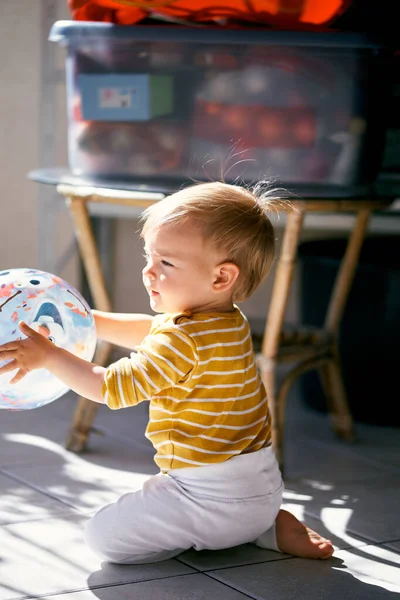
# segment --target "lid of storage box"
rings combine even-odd
[[[336,32],[306,32],[257,29],[230,30],[217,28],[166,26],[123,26],[100,22],[91,22],[69,21],[57,21],[51,28],[49,36],[50,41],[58,42],[62,45],[78,44],[89,39],[136,40],[141,41],[176,42],[226,44],[270,45],[277,46],[297,46],[366,49],[380,49],[382,45],[364,34],[359,34]]]

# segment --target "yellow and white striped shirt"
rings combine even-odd
[[[159,315],[154,318],[150,332],[130,358],[122,358],[107,369],[102,391],[105,402],[112,410],[134,405],[145,400],[150,401],[150,416],[146,434],[156,449],[155,461],[162,471],[190,466],[195,467],[222,462],[236,455],[255,451],[271,443],[271,422],[265,389],[260,379],[255,362],[249,325],[241,311],[236,307],[232,313],[208,313],[189,315]]]

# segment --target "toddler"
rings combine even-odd
[[[155,461],[161,471],[148,479],[139,492],[125,494],[114,503],[104,507],[87,523],[86,542],[103,558],[114,563],[147,563],[171,558],[188,549],[222,549],[249,542],[262,547],[310,558],[328,558],[334,553],[331,543],[307,528],[288,512],[281,509],[283,484],[271,442],[271,420],[266,392],[256,366],[249,325],[236,303],[248,299],[269,272],[274,254],[275,234],[267,213],[274,200],[274,192],[251,191],[243,187],[214,182],[190,186],[153,205],[145,211],[142,233],[146,258],[143,279],[155,316],[138,314],[116,314],[93,311],[99,338],[136,351],[106,368],[85,361],[53,345],[50,341],[21,322],[20,329],[28,338],[0,346],[0,359],[14,359],[0,369],[0,373],[20,368],[13,380],[18,382],[29,370],[44,367],[79,394],[114,409],[134,406],[143,401],[149,401],[149,419],[146,435],[155,447]]]

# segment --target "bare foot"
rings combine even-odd
[[[320,559],[326,559],[331,557],[334,551],[331,541],[324,538],[303,524],[291,513],[281,508],[276,519],[276,536],[278,548],[283,552],[298,557]]]

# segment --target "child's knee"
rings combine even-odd
[[[117,554],[114,547],[115,543],[115,532],[113,535],[112,524],[97,513],[86,523],[84,534],[85,540],[90,549],[98,555],[104,560],[111,562],[118,563],[123,562]]]

